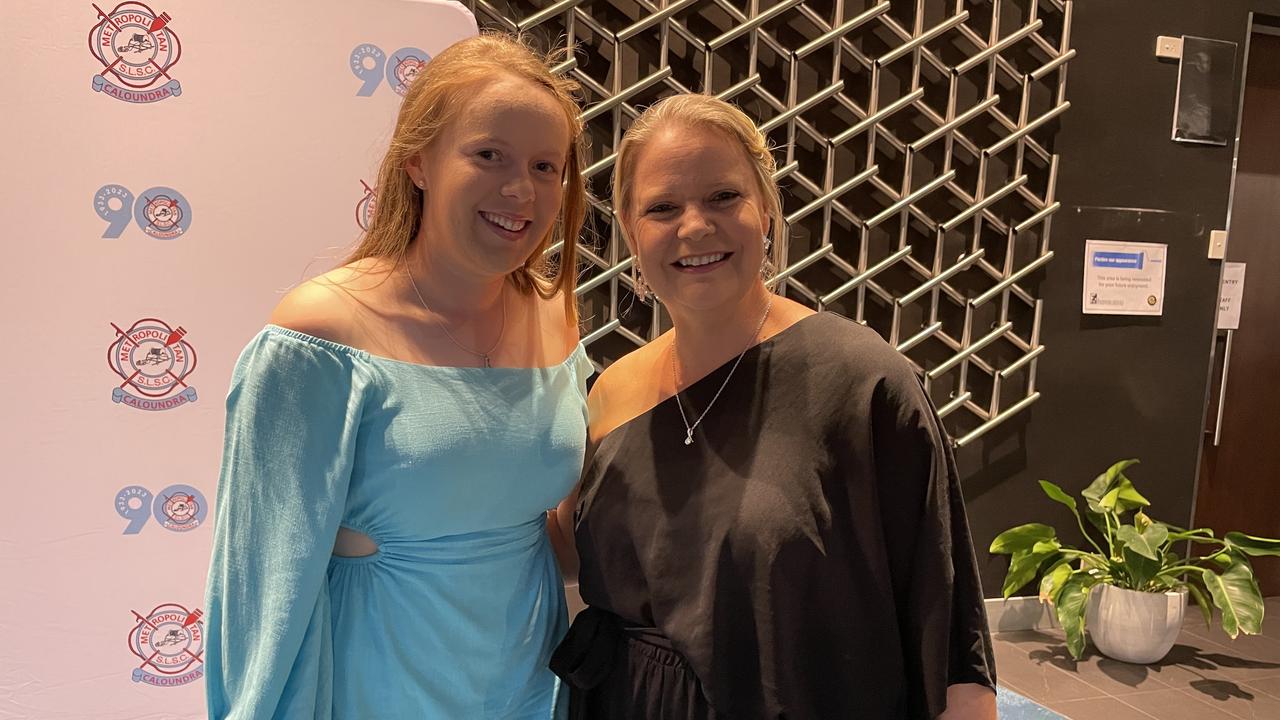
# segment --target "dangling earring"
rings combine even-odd
[[[638,267],[639,265],[637,257],[633,257],[631,272],[634,290],[634,293],[641,302],[647,302],[651,293],[650,289]]]
[[[764,253],[760,270],[762,276],[767,279],[774,275],[775,269],[771,259],[772,240],[767,235],[763,237],[763,245]]]

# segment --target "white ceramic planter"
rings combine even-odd
[[[1111,658],[1129,663],[1146,664],[1158,662],[1165,657],[1178,637],[1182,624],[1187,602],[1187,592],[1145,593],[1104,585],[1096,585],[1091,591],[1086,626],[1093,643],[1101,653]]]

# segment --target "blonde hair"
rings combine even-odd
[[[667,97],[646,109],[633,123],[624,135],[617,151],[613,181],[615,211],[625,219],[631,217],[634,194],[632,181],[640,151],[660,129],[672,124],[711,130],[740,145],[752,165],[756,185],[770,222],[767,236],[773,243],[767,258],[768,273],[781,265],[782,251],[778,238],[783,220],[780,191],[774,177],[776,162],[766,137],[749,117],[734,105],[707,94],[684,93]]]
[[[422,220],[422,193],[405,170],[406,161],[432,144],[457,116],[459,108],[476,84],[503,73],[528,81],[546,90],[564,111],[570,130],[570,146],[564,174],[564,195],[559,216],[523,266],[509,274],[512,284],[523,293],[535,291],[546,300],[562,292],[568,317],[576,322],[577,239],[585,217],[587,196],[582,174],[583,128],[577,99],[581,89],[576,81],[553,73],[550,69],[570,54],[564,48],[539,57],[522,38],[492,31],[453,44],[431,60],[424,72],[412,83],[402,103],[392,137],[378,174],[376,209],[369,227],[345,263],[376,257],[392,258],[399,265],[419,230]],[[558,266],[554,271],[544,257],[546,249],[562,241]]]

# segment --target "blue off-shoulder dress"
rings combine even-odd
[[[562,583],[546,529],[546,511],[565,497],[579,477],[586,438],[586,379],[593,369],[581,344],[560,364],[543,368],[462,368],[426,366],[389,359],[280,327],[268,325],[244,350],[236,366],[227,403],[225,447],[217,496],[214,544],[206,598],[207,653],[205,657],[208,711],[210,719],[393,720],[551,719],[563,717],[564,697],[547,661],[568,626]],[[379,547],[371,557],[346,558],[331,555],[339,526],[367,534]]]

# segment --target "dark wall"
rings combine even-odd
[[[1048,478],[1074,495],[1115,460],[1137,456],[1143,463],[1129,474],[1153,504],[1152,516],[1181,526],[1190,523],[1210,368],[1220,262],[1206,257],[1210,230],[1225,228],[1234,148],[1188,145],[1170,141],[1178,64],[1154,57],[1157,35],[1188,35],[1240,42],[1232,94],[1238,93],[1249,10],[1277,13],[1280,0],[1075,0],[1072,41],[1079,54],[1069,68],[1067,96],[1073,106],[1063,118],[1052,149],[1061,155],[1057,198],[1064,206],[1053,219],[1052,246],[1056,254],[1039,281],[1044,300],[1042,342],[1048,347],[1040,362],[1036,384],[1043,397],[1027,411],[959,453],[974,540],[982,558],[990,541],[1002,529],[1025,522],[1048,522],[1073,543],[1080,539],[1068,512],[1044,497],[1035,481]],[[1161,242],[1169,245],[1164,314],[1158,318],[1087,316],[1080,314],[1085,239]],[[983,578],[987,597],[998,597],[1008,561],[988,557]]]

